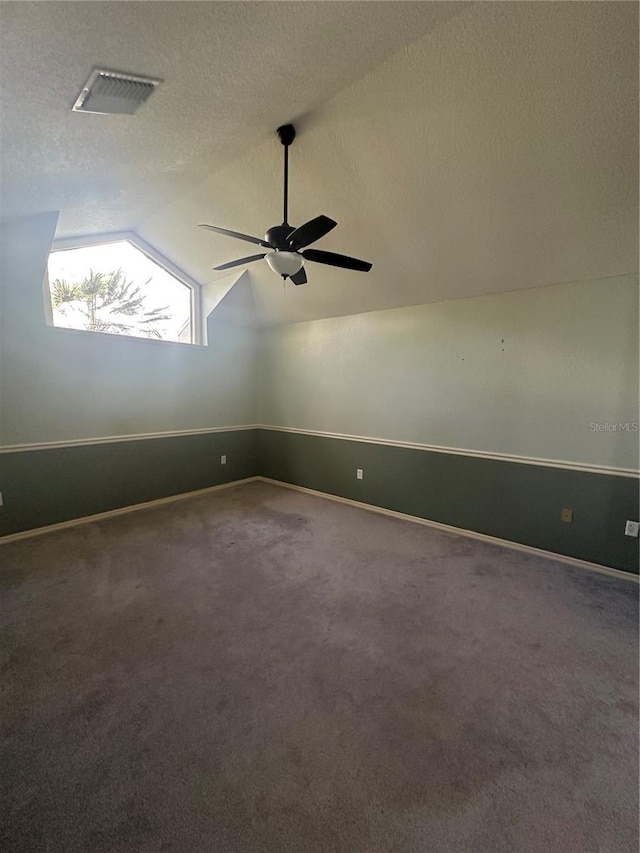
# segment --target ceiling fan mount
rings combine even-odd
[[[224,270],[265,259],[271,268],[285,279],[290,278],[295,285],[305,284],[307,280],[304,264],[306,260],[352,270],[369,271],[373,264],[347,256],[321,250],[305,248],[324,236],[338,224],[327,216],[321,215],[296,228],[288,223],[288,158],[289,148],[296,136],[293,124],[281,125],[277,130],[277,134],[284,148],[284,176],[283,223],[268,228],[263,239],[211,225],[203,224],[199,226],[217,233],[256,244],[272,251],[243,258],[214,267],[215,270]]]
[[[295,138],[296,134],[295,127],[291,124],[287,124],[279,127],[276,132],[282,144],[287,147],[291,145]]]

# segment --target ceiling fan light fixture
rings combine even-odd
[[[296,274],[304,266],[304,260],[302,256],[294,252],[284,251],[275,251],[266,255],[266,260],[272,270],[282,276],[291,276]]]

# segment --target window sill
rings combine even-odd
[[[145,344],[160,345],[200,350],[204,350],[208,348],[207,346],[199,343],[163,340],[164,339],[142,337],[116,334],[107,332],[97,332],[81,329],[75,329],[47,324],[46,328],[48,332],[56,334],[65,333],[75,336],[79,336],[96,340],[106,340],[122,342],[131,342],[139,344]]]

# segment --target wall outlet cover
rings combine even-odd
[[[639,533],[640,522],[636,521],[627,520],[625,527],[625,536],[638,537]]]
[[[363,469],[358,468],[356,471],[356,477],[358,480],[362,480],[363,478]]]
[[[572,523],[573,519],[573,510],[569,508],[563,508],[561,514],[561,520],[566,523]]]
[[[221,465],[225,465],[227,462],[227,456],[225,455],[221,455],[220,459],[220,463]]]

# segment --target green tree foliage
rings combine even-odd
[[[69,282],[63,279],[55,279],[51,286],[52,307],[65,314],[67,308],[72,307],[84,317],[84,328],[91,331],[124,333],[128,334],[141,333],[148,337],[161,338],[161,332],[158,328],[158,324],[171,318],[165,312],[168,306],[147,309],[140,285],[136,285],[131,281],[127,281],[122,269],[107,273],[90,271],[88,276],[77,282]],[[131,322],[127,322],[125,318],[132,318]]]

